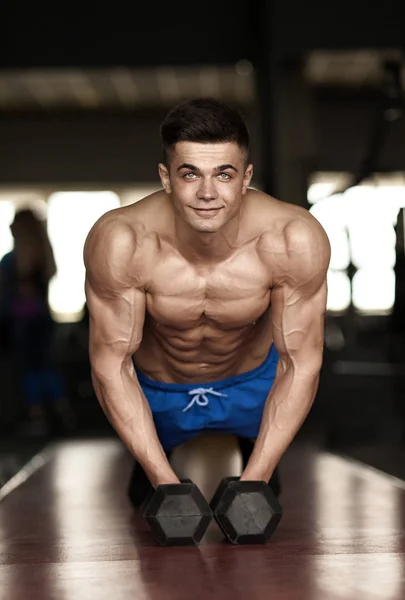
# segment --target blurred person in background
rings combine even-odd
[[[55,323],[52,318],[48,302],[48,290],[50,281],[56,273],[56,267],[53,251],[43,222],[29,208],[17,211],[11,227],[14,243],[13,250],[4,256],[0,263],[0,310],[2,323],[6,324],[9,348],[13,356],[20,379],[21,389],[28,418],[28,432],[40,436],[49,433],[49,424],[46,411],[46,401],[51,402],[60,423],[65,430],[71,430],[75,424],[75,418],[67,397],[63,380],[52,359],[52,344]]]

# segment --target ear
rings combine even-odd
[[[243,181],[242,194],[246,194],[246,192],[250,184],[253,174],[253,165],[249,164],[246,169],[244,174]]]
[[[169,171],[167,167],[162,163],[159,163],[158,167],[159,175],[161,182],[165,192],[168,194],[172,193],[171,192],[171,188]]]

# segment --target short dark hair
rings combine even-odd
[[[163,159],[166,165],[169,163],[170,154],[176,143],[183,141],[202,143],[212,143],[235,142],[249,154],[249,132],[244,119],[238,110],[215,98],[198,98],[181,103],[174,107],[167,115],[161,126],[160,132],[163,149]]]

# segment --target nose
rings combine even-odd
[[[218,194],[212,179],[209,177],[202,179],[201,184],[197,192],[197,196],[199,199],[208,201],[217,198]]]

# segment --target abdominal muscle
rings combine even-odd
[[[146,319],[142,343],[133,358],[137,369],[152,380],[167,383],[207,383],[238,375],[258,367],[266,358],[272,343],[270,320],[266,313],[256,321],[237,329],[227,330],[222,329],[217,325],[201,322],[194,327],[186,330],[175,330],[157,322],[150,317]]]

